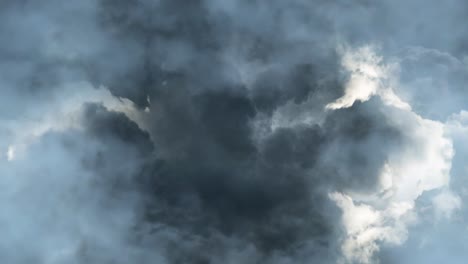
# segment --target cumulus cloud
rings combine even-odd
[[[365,58],[353,58],[359,61],[369,61],[362,70],[377,79],[366,78],[362,80],[362,84],[357,87],[372,87],[363,98],[361,90],[356,90],[354,82],[348,82],[345,91],[345,97],[338,99],[338,103],[326,107],[330,109],[348,107],[354,104],[354,100],[369,100],[372,95],[380,96],[383,103],[388,105],[385,109],[385,119],[395,128],[403,133],[404,143],[399,149],[387,156],[380,172],[380,188],[376,188],[372,194],[359,193],[352,189],[350,196],[334,192],[331,197],[343,211],[344,215],[342,220],[348,236],[342,247],[347,260],[363,263],[371,263],[374,252],[380,250],[377,241],[401,244],[406,240],[406,226],[415,220],[411,216],[414,212],[415,202],[424,192],[449,186],[452,160],[454,153],[452,140],[445,135],[444,124],[433,120],[425,119],[413,112],[410,107],[400,107],[407,104],[397,97],[397,104],[387,103],[384,95],[377,93],[378,87],[373,85],[381,78],[389,79],[399,77],[387,74],[383,75],[380,70],[382,66],[375,65],[381,63],[372,50],[366,49],[356,53]],[[450,216],[453,210],[459,208],[461,202],[459,197],[449,192],[443,192],[433,198],[433,205],[438,215]],[[362,204],[354,205],[353,198]],[[398,80],[393,80],[394,85],[398,85]],[[349,99],[349,103],[342,103]]]

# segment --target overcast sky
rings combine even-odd
[[[432,1],[422,0],[191,0],[0,0],[0,262],[8,264],[258,264],[395,264],[466,263],[468,254],[468,162],[468,27],[468,2],[461,0]]]

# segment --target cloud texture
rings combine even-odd
[[[67,2],[56,0],[2,0],[0,4],[0,255],[0,263],[183,264],[244,263],[248,264],[337,263],[464,263],[468,246],[466,242],[468,214],[464,202],[468,197],[466,155],[468,151],[468,99],[467,4],[461,0],[428,3],[421,0],[402,1],[242,0],[87,0]]]

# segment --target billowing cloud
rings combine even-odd
[[[466,90],[467,73],[466,42],[466,3],[460,0],[429,4],[425,1],[275,1],[85,0],[65,4],[59,0],[23,1],[4,0],[0,5],[0,148],[0,259],[7,263],[149,263],[259,263],[276,264],[299,263],[428,263],[433,260],[450,263],[464,263],[467,214],[464,203],[468,195],[466,176],[468,171],[464,157],[468,152]]]
[[[351,189],[348,194],[332,193],[331,197],[343,211],[343,216],[342,220],[348,236],[342,247],[347,260],[362,263],[371,263],[373,255],[379,248],[377,241],[396,244],[402,244],[406,239],[407,233],[406,226],[414,221],[415,200],[425,192],[436,189],[449,187],[451,166],[454,153],[452,140],[445,135],[445,125],[439,122],[423,118],[412,111],[409,105],[396,96],[390,89],[385,93],[379,92],[389,88],[377,86],[376,83],[382,83],[382,77],[398,86],[397,75],[383,74],[378,64],[382,63],[371,50],[366,49],[357,54],[364,58],[353,58],[359,61],[364,60],[369,62],[362,65],[363,69],[358,74],[362,73],[376,76],[362,79],[359,86],[352,81],[348,82],[345,91],[345,96],[338,99],[336,103],[326,106],[330,109],[348,107],[353,104],[355,100],[365,101],[370,99],[373,95],[381,97],[386,120],[393,128],[402,133],[403,144],[395,151],[387,155],[378,177],[381,185],[371,193],[361,193]],[[438,215],[450,216],[454,210],[460,207],[460,198],[447,190],[433,198],[433,205]],[[363,93],[354,87],[369,87],[373,88]],[[397,99],[390,101],[385,97],[390,94]],[[359,201],[359,205],[355,204],[354,200]]]

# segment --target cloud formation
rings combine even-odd
[[[466,2],[455,0],[430,4],[423,1],[325,1],[137,0],[86,0],[66,3],[56,0],[5,0],[0,3],[0,219],[0,260],[6,263],[123,263],[253,263],[279,264],[296,263],[427,263],[433,260],[462,264],[468,247],[464,239],[468,214],[463,203],[467,197],[465,155],[468,151],[466,89],[468,67],[466,53]]]

